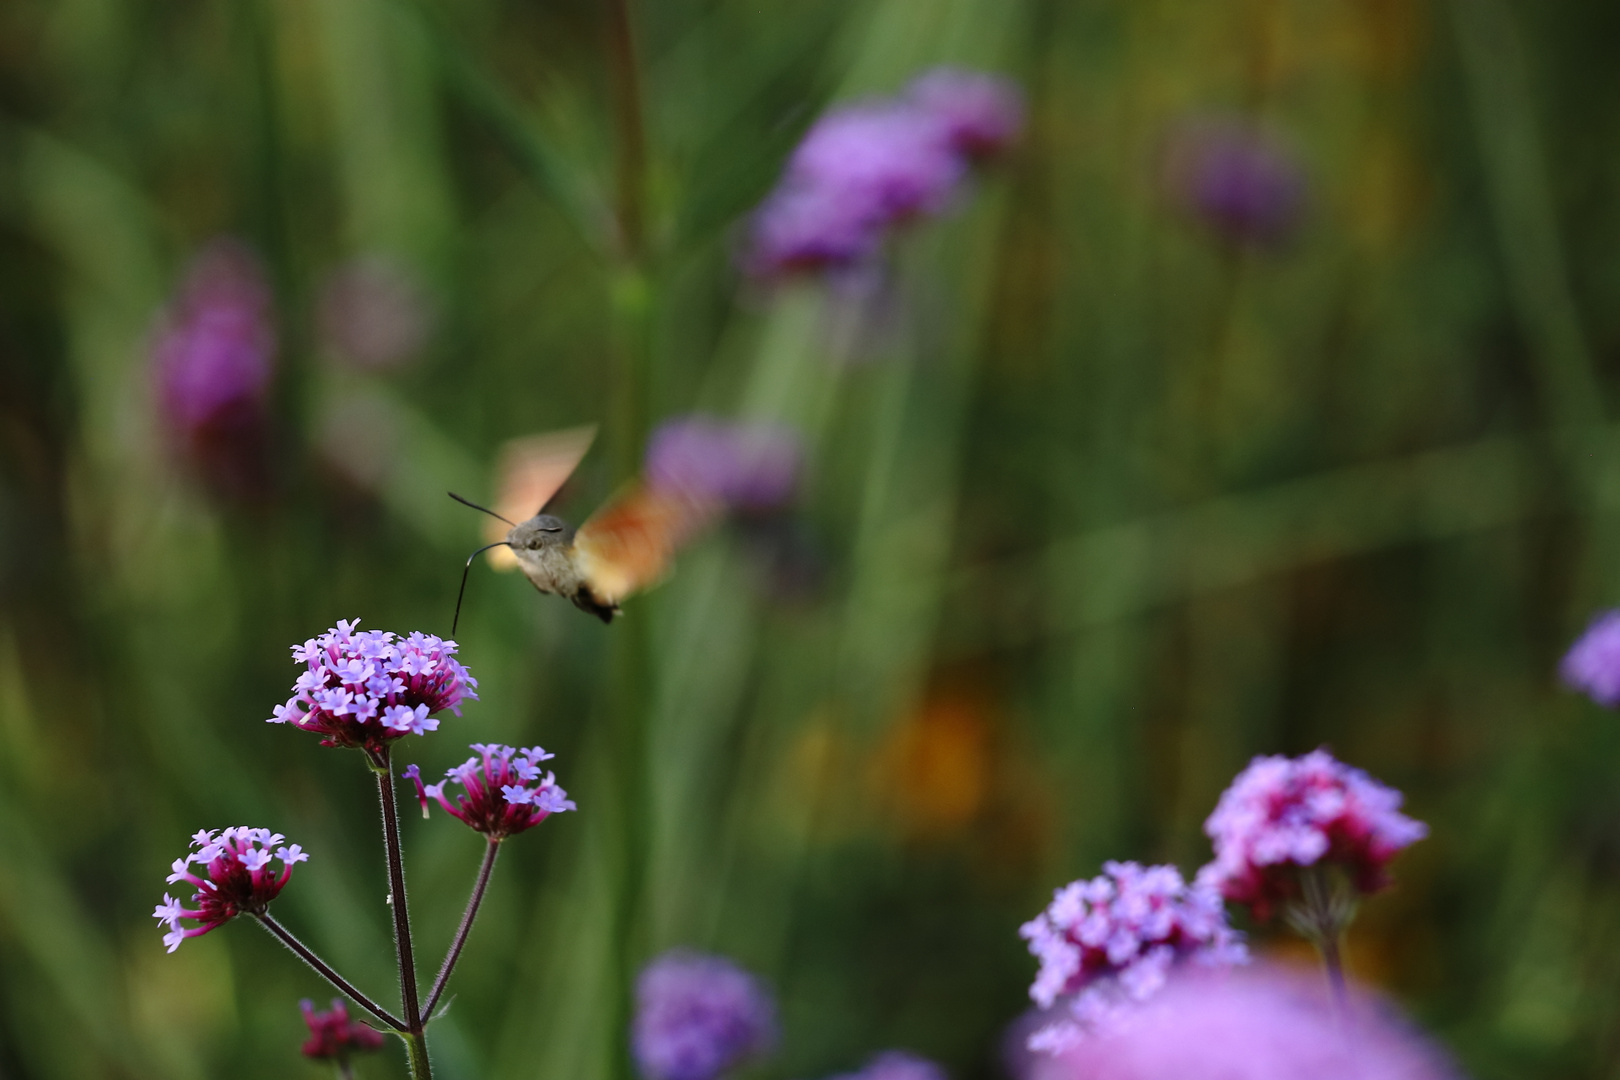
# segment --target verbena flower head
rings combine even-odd
[[[470,747],[478,755],[447,771],[447,780],[434,785],[423,785],[417,765],[409,765],[403,774],[415,783],[424,818],[428,815],[430,798],[437,801],[444,810],[477,831],[498,840],[536,826],[552,814],[577,809],[564,790],[556,784],[554,773],[541,771],[539,764],[555,756],[538,747],[520,749],[498,744],[474,744]],[[453,780],[464,788],[453,804],[444,794],[445,784]]]
[[[203,830],[192,836],[192,852],[173,863],[168,883],[184,882],[194,887],[189,910],[166,893],[162,904],[155,908],[154,917],[170,927],[162,940],[171,954],[185,938],[200,936],[244,913],[256,915],[263,913],[289,880],[293,865],[308,859],[298,844],[283,845],[284,837],[265,828],[233,827],[219,831]],[[197,926],[182,927],[182,920],[195,921]],[[271,867],[272,859],[281,861],[279,870]],[[192,863],[198,864],[199,873],[191,872]]]
[[[839,1075],[831,1080],[949,1080],[942,1066],[928,1059],[903,1050],[887,1050],[874,1055],[861,1069],[853,1073]]]
[[[311,1000],[300,1001],[300,1007],[311,1034],[301,1048],[304,1055],[313,1059],[345,1062],[353,1053],[377,1051],[384,1044],[384,1035],[364,1023],[350,1018],[344,1001],[333,998],[330,1011],[316,1011]]]
[[[1457,1075],[1443,1054],[1373,997],[1357,995],[1347,1016],[1339,1016],[1320,979],[1264,967],[1220,974],[1183,972],[1128,1022],[1070,1047],[1056,1062],[1069,1080],[1453,1080]]]
[[[1220,118],[1190,122],[1172,135],[1168,160],[1171,191],[1191,215],[1229,242],[1260,247],[1280,245],[1290,239],[1300,222],[1304,207],[1305,175],[1297,160],[1280,142],[1243,120]]]
[[[1219,894],[1206,887],[1187,885],[1174,867],[1108,862],[1100,876],[1060,887],[1046,910],[1019,929],[1041,964],[1029,996],[1045,1010],[1064,997],[1068,1011],[1030,1037],[1030,1048],[1056,1053],[1154,994],[1162,987],[1173,965],[1184,961],[1210,966],[1245,962],[1248,955],[1240,937],[1229,927]]]
[[[953,150],[971,159],[982,160],[1003,152],[1018,136],[1023,124],[1023,100],[1018,88],[1010,81],[990,74],[957,68],[943,67],[926,72],[911,83],[906,94],[908,100],[932,115],[942,125],[945,137]]]
[[[150,348],[159,418],[177,453],[207,481],[228,494],[244,494],[264,484],[266,477],[267,400],[276,342],[271,322],[271,292],[259,260],[246,246],[234,240],[219,239],[204,247],[192,262],[173,300],[162,316]]]
[[[791,158],[779,184],[754,216],[746,265],[755,274],[770,276],[805,270],[848,271],[874,258],[890,231],[916,218],[941,214],[953,203],[971,164],[996,154],[1013,139],[1021,123],[1021,103],[1011,85],[987,75],[941,68],[917,79],[903,96],[848,104],[828,111],[809,130]]]
[[[1214,844],[1215,860],[1200,871],[1199,881],[1218,890],[1228,900],[1249,906],[1258,919],[1268,919],[1277,905],[1301,896],[1300,870],[1319,865],[1334,865],[1344,870],[1353,889],[1366,896],[1389,885],[1388,864],[1400,850],[1427,835],[1427,826],[1399,812],[1403,795],[1320,749],[1302,757],[1263,756],[1255,758],[1223,794],[1204,827]]]
[[[738,508],[764,508],[789,502],[797,489],[802,465],[802,446],[796,433],[786,426],[761,422],[732,422],[699,413],[662,422],[649,439],[644,469],[651,486],[687,491]]]
[[[456,659],[457,643],[417,632],[402,638],[388,631],[357,631],[359,620],[343,621],[323,635],[292,647],[293,660],[307,666],[296,682],[292,698],[274,710],[270,723],[287,723],[322,736],[321,745],[359,747],[374,751],[406,734],[424,734],[439,727],[433,715],[447,709],[459,716],[461,701],[476,698],[477,681]]]
[[[1567,686],[1585,693],[1596,703],[1608,708],[1620,707],[1620,610],[1612,610],[1596,616],[1581,637],[1573,644],[1561,663],[1560,673]]]
[[[776,1038],[775,1006],[768,992],[753,976],[724,957],[676,949],[655,959],[642,970],[636,985],[636,1012],[632,1028],[632,1051],[646,1080],[711,1080],[727,1070],[771,1048]]]

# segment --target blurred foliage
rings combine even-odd
[[[636,955],[678,943],[727,952],[770,979],[783,1000],[785,1043],[764,1076],[824,1075],[894,1045],[940,1058],[958,1078],[996,1075],[999,1031],[1023,1008],[1032,966],[1015,933],[1059,885],[1114,857],[1203,863],[1202,817],[1248,757],[1321,745],[1404,790],[1434,835],[1400,860],[1398,890],[1365,906],[1351,966],[1407,1002],[1481,1080],[1620,1076],[1620,728],[1553,684],[1557,654],[1595,608],[1620,599],[1620,432],[1607,424],[1620,352],[1620,121],[1613,4],[1472,0],[796,0],[666,0],[633,8],[646,169],[627,171],[626,69],[611,47],[609,3],[486,0],[10,0],[0,22],[0,1075],[266,1078],[297,1073],[298,999],[328,992],[262,933],[237,925],[164,955],[148,913],[192,830],[240,822],[280,829],[313,853],[277,906],[281,919],[387,1002],[392,978],[376,811],[359,759],[262,721],[292,683],[285,647],[357,614],[371,627],[446,632],[459,568],[483,524],[442,492],[488,497],[496,448],[510,436],[591,421],[608,427],[562,507],[576,520],[625,477],[648,421],[694,409],[795,423],[812,446],[809,485],[791,520],[711,536],[612,629],[476,567],[460,639],[484,700],[400,752],[432,774],[463,757],[463,740],[545,744],[581,808],[512,843],[432,1039],[444,1077],[602,1076],[614,1052],[616,855],[625,826],[615,710],[636,710],[646,734],[647,900]],[[737,227],[817,111],[942,62],[1009,73],[1030,96],[1021,151],[948,221],[916,229],[896,251],[880,316],[812,283],[770,292],[737,277]],[[276,494],[254,505],[217,505],[175,468],[154,425],[145,342],[190,253],[219,233],[246,238],[268,259],[279,303]],[[1256,117],[1296,150],[1309,177],[1305,222],[1284,250],[1224,246],[1166,202],[1155,164],[1175,123],[1210,113]],[[337,265],[379,254],[405,265],[431,297],[437,329],[414,364],[365,372],[333,363],[317,332],[318,285]],[[447,942],[481,852],[444,819],[407,822],[407,853],[424,967]],[[623,235],[625,198],[644,214],[645,238]]]

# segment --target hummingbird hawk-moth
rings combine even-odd
[[[578,465],[594,440],[595,425],[514,440],[505,446],[498,463],[498,511],[483,507],[451,492],[449,496],[510,526],[503,536],[470,555],[464,572],[451,633],[455,632],[471,562],[483,551],[503,549],[491,555],[497,566],[517,566],[539,592],[557,595],[608,624],[620,613],[620,601],[661,581],[668,573],[677,549],[714,518],[717,508],[713,499],[693,491],[653,488],[639,478],[625,485],[578,527],[544,510]]]

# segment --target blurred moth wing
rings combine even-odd
[[[598,428],[594,424],[512,439],[504,444],[497,458],[495,511],[512,522],[523,521],[541,512],[572,474],[591,446]],[[490,565],[499,570],[513,570],[519,563],[509,547],[492,547],[487,554]],[[506,538],[506,529],[500,521],[490,518],[483,532],[488,543],[497,543]]]
[[[628,484],[578,528],[574,541],[575,561],[582,580],[598,600],[611,607],[630,595],[656,585],[668,575],[676,551],[717,517],[720,505],[712,499],[680,490],[658,490],[638,481]]]

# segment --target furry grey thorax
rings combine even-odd
[[[538,514],[512,528],[507,535],[507,542],[525,575],[538,591],[565,597],[582,610],[609,623],[618,612],[618,605],[604,603],[595,597],[580,571],[574,549],[575,527],[562,519],[547,514]]]

